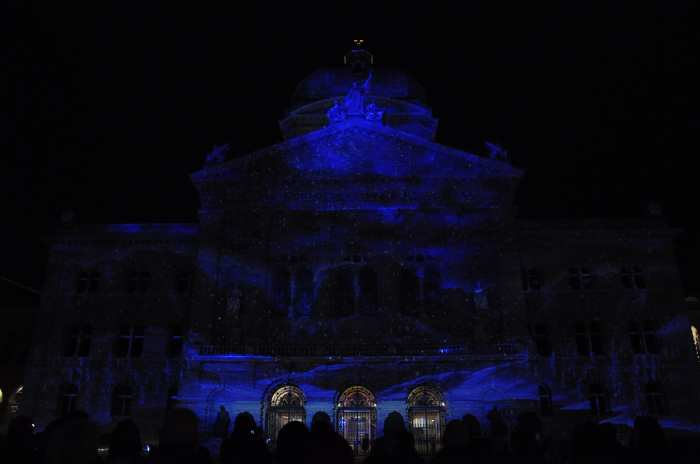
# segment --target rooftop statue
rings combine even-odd
[[[508,153],[504,148],[497,144],[485,140],[485,145],[489,151],[490,158],[495,159],[501,161],[505,161],[507,162],[509,158]]]
[[[348,115],[353,116],[362,116],[368,120],[381,120],[384,111],[380,111],[375,103],[367,103],[367,97],[371,87],[371,83],[373,75],[371,70],[368,76],[363,82],[357,81],[353,82],[346,96],[340,100],[336,100],[333,106],[327,112],[327,116],[331,122],[336,122],[344,120]]]
[[[223,144],[225,145],[216,146],[206,155],[205,164],[216,164],[223,163],[225,160],[227,155],[230,150],[230,144]]]

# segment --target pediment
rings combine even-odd
[[[218,165],[206,166],[192,176],[195,181],[232,176],[239,179],[247,174],[261,174],[266,172],[316,178],[370,176],[384,178],[408,178],[412,177],[431,178],[520,177],[523,172],[502,161],[484,158],[459,150],[447,147],[408,133],[384,126],[377,122],[356,118],[333,124],[314,132],[288,140],[243,157],[234,159]]]

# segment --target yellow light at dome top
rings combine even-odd
[[[1,388],[0,390],[0,404],[2,403],[3,399],[3,394]]]
[[[699,361],[700,359],[700,333],[695,325],[691,325],[691,332],[696,355]]]

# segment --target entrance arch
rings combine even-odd
[[[441,392],[437,388],[425,385],[416,387],[409,393],[407,401],[408,405],[408,409],[409,427],[414,437],[416,450],[419,454],[424,456],[433,455],[439,449],[439,445],[445,424],[445,404],[443,400]]]
[[[336,403],[336,429],[351,446],[355,455],[363,455],[368,454],[376,433],[376,400],[374,394],[364,387],[358,386],[352,386],[341,393]]]
[[[303,391],[299,388],[293,385],[284,385],[275,389],[270,396],[266,416],[266,433],[271,442],[275,443],[280,429],[285,425],[290,422],[296,421],[306,423],[305,398]]]

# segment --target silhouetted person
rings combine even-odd
[[[632,434],[631,448],[632,454],[636,462],[659,462],[669,459],[669,452],[663,430],[656,418],[649,416],[639,416],[635,418]]]
[[[628,458],[627,451],[623,445],[619,443],[617,435],[617,428],[611,424],[599,424],[599,436],[601,449],[601,453],[603,457],[599,462],[601,464],[627,462]]]
[[[96,425],[85,418],[77,415],[65,419],[52,428],[48,437],[44,460],[44,464],[95,464],[100,462],[97,452],[98,440],[98,434]]]
[[[309,441],[309,432],[306,426],[302,423],[298,421],[294,421],[286,423],[279,432],[277,437],[275,458],[277,462],[281,464],[300,464],[304,463],[304,459],[307,452],[307,448]]]
[[[330,416],[324,412],[320,411],[313,415],[307,449],[305,462],[308,464],[324,464],[328,463],[337,464],[353,464],[353,453],[352,449],[342,436],[332,429],[331,420]]]
[[[572,442],[572,461],[578,464],[593,463],[597,462],[598,458],[601,454],[602,450],[601,435],[599,426],[592,422],[588,421],[581,424],[577,424],[574,428]]]
[[[463,416],[462,421],[466,427],[469,438],[469,453],[473,461],[485,461],[490,453],[490,445],[488,440],[482,436],[482,432],[481,425],[478,419],[473,414],[467,414]]]
[[[508,427],[499,410],[494,406],[491,411],[486,415],[490,423],[490,431],[489,435],[490,447],[490,453],[493,458],[497,460],[503,460],[510,455],[507,442],[508,436]]]
[[[242,412],[235,417],[233,429],[229,437],[225,439],[222,443],[220,451],[220,460],[221,464],[238,464],[253,463],[268,464],[272,462],[272,458],[267,448],[262,434],[256,425],[253,416],[247,412]]]
[[[142,462],[142,445],[140,433],[138,428],[134,421],[129,418],[118,423],[113,432],[111,433],[109,443],[109,455],[107,461],[108,464],[133,464]]]
[[[511,449],[515,462],[528,463],[540,463],[544,461],[544,456],[546,448],[546,443],[542,438],[542,423],[538,416],[533,412],[524,412],[519,415],[515,426],[511,435]]]
[[[403,418],[400,413],[394,411],[389,414],[385,420],[384,425],[384,432],[383,436],[377,439],[372,447],[370,454],[365,461],[366,464],[396,463],[407,464],[418,463],[422,462],[415,449],[415,444],[413,435],[406,430]]]
[[[10,423],[7,432],[4,449],[0,448],[0,452],[4,453],[2,457],[8,461],[6,462],[29,463],[35,459],[35,447],[34,426],[30,417],[24,416],[16,416]]]
[[[225,407],[222,404],[215,420],[213,433],[215,437],[221,438],[225,438],[227,437],[231,419],[229,414]]]
[[[464,422],[457,420],[452,420],[447,423],[442,439],[442,448],[435,456],[432,462],[439,464],[464,463],[471,462],[470,458],[474,458],[471,454],[468,429]]]
[[[199,444],[198,422],[197,417],[191,410],[182,408],[174,408],[168,412],[164,426],[160,434],[160,445],[154,450],[149,458],[148,462],[156,464],[210,464],[211,460],[208,451]]]

